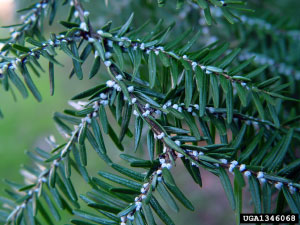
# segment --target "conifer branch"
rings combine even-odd
[[[169,57],[178,60],[183,60],[189,63],[191,67],[192,67],[194,71],[197,66],[204,70],[207,75],[212,73],[219,76],[222,76],[227,79],[234,83],[236,82],[241,84],[245,88],[248,90],[253,89],[257,92],[262,92],[266,94],[273,95],[270,92],[260,89],[253,84],[249,87],[247,84],[248,82],[251,83],[251,80],[246,77],[238,76],[233,76],[228,74],[220,68],[214,66],[201,64],[189,59],[187,55],[183,55],[181,56],[171,51],[167,51],[161,46],[155,46],[155,42],[159,42],[154,40],[152,45],[152,42],[148,48],[146,44],[140,41],[139,42],[140,38],[136,38],[136,41],[130,39],[126,37],[121,37],[121,39],[112,39],[106,38],[101,36],[101,32],[103,35],[103,31],[99,30],[99,32],[95,32],[92,28],[91,24],[88,21],[89,33],[90,37],[89,38],[93,38],[101,40],[105,40],[108,42],[115,42],[124,48],[129,48],[121,42],[129,42],[129,46],[135,50],[138,48],[139,49],[148,54],[152,51],[158,56],[160,52],[165,54]],[[80,26],[85,26],[86,20],[84,15],[86,11],[83,8],[79,0],[74,0],[74,5],[78,13],[82,24],[84,24]],[[90,39],[91,42],[94,39]]]
[[[121,27],[110,29],[110,22],[97,31],[92,26],[89,19],[90,13],[83,8],[80,0],[64,1],[71,4],[69,19],[60,23],[68,29],[58,36],[53,34],[48,42],[27,37],[26,41],[37,47],[29,48],[22,43],[17,44],[19,34],[11,39],[10,48],[6,48],[1,56],[0,67],[1,83],[7,91],[11,80],[25,98],[27,94],[26,89],[15,70],[20,70],[29,89],[37,99],[42,99],[31,79],[27,67],[34,64],[42,70],[37,60],[41,54],[49,63],[50,87],[53,95],[54,77],[55,52],[57,46],[73,60],[73,67],[70,77],[75,73],[80,81],[85,76],[81,66],[92,52],[95,57],[89,78],[96,76],[102,62],[110,78],[106,82],[76,95],[71,100],[88,98],[88,102],[82,103],[70,102],[76,110],[66,110],[62,113],[55,113],[54,118],[59,130],[67,139],[66,143],[58,146],[54,142],[51,154],[38,149],[36,154],[28,154],[37,162],[36,167],[28,167],[22,172],[29,184],[24,187],[9,183],[15,190],[8,194],[16,200],[0,199],[11,212],[1,211],[0,220],[6,219],[7,224],[39,224],[37,213],[40,212],[46,221],[50,218],[40,203],[41,198],[45,200],[55,219],[61,220],[56,208],[67,209],[75,215],[87,220],[101,224],[125,224],[131,221],[141,224],[155,224],[153,210],[166,225],[175,224],[151,193],[158,192],[166,203],[177,213],[178,207],[172,196],[176,197],[187,209],[194,210],[193,206],[176,185],[170,170],[181,159],[186,169],[196,183],[202,185],[200,167],[207,170],[219,177],[232,208],[238,216],[242,207],[239,196],[245,184],[243,175],[247,178],[256,214],[271,210],[262,210],[262,205],[271,203],[271,189],[276,189],[281,202],[286,202],[289,206],[285,212],[299,212],[298,202],[300,191],[299,177],[294,176],[300,164],[294,145],[297,145],[299,129],[294,129],[296,123],[300,118],[296,116],[284,122],[286,116],[277,112],[275,99],[299,101],[279,94],[284,85],[276,86],[277,78],[255,80],[266,67],[262,66],[244,75],[244,68],[252,61],[248,59],[244,62],[235,61],[241,49],[235,49],[227,54],[228,44],[208,47],[194,52],[190,51],[199,38],[200,32],[191,37],[187,43],[181,42],[190,32],[185,32],[178,38],[166,43],[168,32],[172,29],[172,25],[163,28],[160,21],[147,35],[140,35],[145,26],[132,30],[133,13]],[[129,124],[133,114],[135,115],[134,150],[139,148],[144,123],[148,125],[147,144],[150,161],[121,153],[121,158],[129,162],[131,167],[138,167],[146,170],[145,174],[126,168],[112,161],[107,151],[102,132],[109,136],[119,150],[124,152],[123,141],[125,136],[133,137]],[[90,177],[87,171],[86,140],[108,166],[130,179],[107,172],[99,171],[100,176],[126,188],[116,187],[95,177]],[[78,197],[71,179],[72,167],[92,188],[92,192],[79,196],[88,206],[97,210],[97,216],[79,209]],[[212,23],[209,5],[213,4],[221,7],[224,15],[229,22],[235,22],[233,15],[227,10],[232,2],[210,0],[208,1],[196,1],[203,9],[207,23]],[[38,22],[44,10],[43,4],[51,4],[50,24],[56,12],[56,1],[43,1],[30,9]],[[111,124],[111,117],[115,118],[121,132],[117,135]],[[132,74],[123,68],[127,58],[132,64]],[[234,192],[227,172],[234,174]],[[73,224],[90,224],[79,219],[71,219]],[[259,195],[261,186],[267,196],[263,200]],[[106,109],[111,110],[111,116],[106,117]],[[147,72],[141,67],[145,64],[149,67]],[[68,123],[75,125],[73,130],[69,127]],[[82,44],[87,44],[80,54]],[[216,137],[220,139],[220,144],[216,144]],[[18,57],[9,57],[10,52]],[[162,6],[165,1],[157,1]],[[60,192],[64,194],[66,198],[61,197]],[[222,98],[219,91],[222,87]],[[71,22],[74,15],[75,23]],[[52,197],[56,204],[52,204]],[[179,5],[185,2],[180,0]]]
[[[48,183],[48,187],[55,187],[56,177],[56,171],[59,166],[61,166],[61,162],[66,158],[72,149],[72,146],[74,142],[78,141],[80,129],[91,123],[91,117],[97,113],[99,108],[95,107],[95,111],[93,113],[89,113],[73,131],[66,144],[61,145],[53,149],[52,152],[55,152],[61,149],[60,153],[56,154],[45,161],[46,162],[51,162],[51,165],[46,167],[41,166],[42,170],[37,178],[36,182],[20,189],[19,191],[27,191],[24,197],[24,201],[21,202],[15,207],[7,218],[7,224],[14,224],[22,214],[24,210],[32,210],[36,204],[37,199],[41,197],[42,190],[43,186],[43,183]],[[33,213],[33,218],[36,213]]]
[[[29,7],[22,11],[29,11],[26,15],[22,15],[20,24],[16,26],[20,28],[12,28],[15,26],[4,26],[7,27],[11,27],[11,37],[7,39],[6,45],[10,45],[14,43],[17,43],[21,37],[24,37],[25,32],[29,32],[33,30],[36,25],[36,24],[41,23],[40,18],[42,14],[45,14],[49,7],[49,0],[41,0],[40,2],[36,4]],[[2,50],[1,54],[6,54],[9,49],[8,47],[6,50]]]

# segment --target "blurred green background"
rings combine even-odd
[[[41,78],[35,78],[34,80],[43,97],[43,101],[39,103],[31,96],[25,100],[17,93],[17,102],[14,101],[11,94],[4,92],[2,88],[0,90],[0,104],[4,115],[4,119],[0,120],[0,156],[1,160],[0,167],[0,194],[3,195],[5,186],[2,180],[5,178],[18,182],[22,182],[22,178],[19,172],[22,164],[30,163],[24,151],[40,147],[44,149],[49,149],[44,138],[52,134],[57,137],[58,143],[61,139],[52,120],[52,116],[55,111],[62,112],[65,108],[69,108],[67,105],[70,98],[79,92],[94,86],[103,80],[103,76],[100,72],[96,78],[89,80],[85,77],[83,81],[78,81],[75,77],[71,79],[68,78],[71,66],[71,59],[63,55],[59,55],[59,61],[66,66],[55,68],[55,95],[50,97],[48,74],[43,74]],[[201,189],[195,185],[191,178],[183,172],[181,163],[173,171],[176,176],[178,185],[182,188],[184,192],[191,200],[196,207],[195,212],[190,212],[184,209],[181,210],[179,214],[172,213],[173,217],[177,224],[187,224],[191,225],[202,224],[234,224],[234,213],[230,208],[219,180],[211,174],[203,171],[203,188]],[[104,1],[92,1],[92,6],[86,4],[87,8],[91,12],[93,24],[97,26],[103,25],[106,21],[110,20],[114,21],[114,25],[118,25],[128,17],[132,8],[136,11],[136,23],[142,23],[147,19],[157,20],[156,15],[164,15],[167,21],[177,20],[178,16],[174,8],[168,8],[169,13],[174,13],[174,18],[162,13],[162,9],[156,9],[156,1],[131,1],[127,0],[117,1],[109,1],[109,7],[104,7]],[[0,25],[6,25],[16,23],[19,19],[19,15],[15,15],[15,10],[25,6],[29,1],[23,1],[0,0]],[[99,157],[96,157],[94,152],[89,151],[89,170],[94,176],[99,169],[107,169]],[[299,1],[289,1],[276,1],[281,7],[281,13],[285,10],[289,10],[290,14],[299,19],[300,14],[296,14],[299,7]],[[79,185],[75,188],[79,194],[90,190],[90,187],[85,185],[81,178],[75,177],[73,182]],[[45,32],[59,32],[63,28],[56,22],[51,28],[47,27]],[[66,17],[64,8],[59,10],[57,19]],[[0,29],[0,37],[7,37],[8,29]],[[114,160],[119,162],[117,151],[113,150]],[[247,199],[246,193],[245,209],[248,211],[250,203]],[[64,219],[60,224],[64,224],[71,216],[66,214]],[[91,66],[91,60],[86,63],[84,67],[87,68]],[[128,140],[128,144],[125,152],[130,152],[130,145]],[[47,67],[46,61],[40,60],[46,69]],[[279,9],[275,7],[271,9],[277,13]],[[107,146],[111,146],[109,140],[106,140]],[[252,1],[260,6],[260,1]],[[289,5],[294,5],[294,7],[289,7]]]

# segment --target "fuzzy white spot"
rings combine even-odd
[[[260,178],[259,181],[261,184],[265,183],[266,181],[266,179],[264,178]]]
[[[150,113],[149,109],[148,111],[147,109],[142,115],[144,116],[142,117],[147,117]]]
[[[141,188],[141,192],[143,195],[146,191],[145,190],[145,188]]]
[[[157,135],[157,139],[161,139],[166,135],[162,132],[161,134]]]
[[[249,171],[245,171],[244,174],[246,177],[250,177],[251,176],[251,172]]]
[[[296,188],[289,184],[289,190],[291,194],[293,194],[298,190]]]
[[[107,41],[109,47],[113,47],[113,41],[109,40],[108,39],[108,43]]]
[[[127,88],[129,92],[133,92],[134,91],[134,87],[132,86],[130,86]]]
[[[177,153],[177,157],[182,158],[184,155],[180,153]]]
[[[36,18],[37,19],[35,15],[32,15],[30,18],[30,20],[34,22],[35,20],[36,22]]]
[[[236,166],[234,164],[230,164],[230,165],[229,169],[228,169],[230,173],[233,173],[233,170]]]
[[[139,116],[138,112],[135,110],[134,109],[133,113],[135,116]]]
[[[58,166],[59,164],[57,160],[54,160],[53,163],[54,166]]]
[[[164,164],[165,163],[165,159],[164,158],[160,158],[160,160],[159,158],[160,164]]]
[[[175,104],[172,106],[174,109],[178,109],[179,105],[178,107],[178,104]]]
[[[91,123],[91,119],[87,116],[86,118],[85,116],[85,120],[89,125]]]
[[[216,110],[212,107],[208,107],[208,109],[210,113],[214,113],[215,111]]]
[[[95,39],[90,37],[88,38],[88,42],[93,43],[91,42],[95,42]]]
[[[14,40],[15,39],[20,35],[20,32],[14,32],[11,34]]]
[[[106,99],[107,97],[107,95],[103,93],[101,93],[100,96],[101,99]]]
[[[77,11],[74,12],[74,17],[77,18],[79,17],[79,12]]]
[[[279,190],[282,188],[283,184],[284,183],[278,182],[275,184],[275,188]]]
[[[220,159],[220,162],[224,164],[227,164],[228,163],[227,159]]]
[[[163,148],[163,153],[166,153],[167,151],[167,149],[165,145]]]
[[[100,36],[101,35],[104,33],[102,30],[98,30],[97,32]]]
[[[80,27],[82,30],[87,31],[88,31],[88,27],[86,23],[85,22],[81,22]]]
[[[108,101],[108,100],[101,100],[100,103],[101,104],[105,106],[106,104],[107,106],[109,102]]]
[[[181,144],[181,142],[177,140],[175,142],[176,145],[180,146]]]
[[[172,168],[172,164],[171,163],[167,163],[166,165],[167,169],[171,170],[170,169]]]
[[[193,62],[192,65],[193,70],[195,70],[195,69],[198,64],[195,62]]]
[[[121,74],[118,74],[116,77],[117,80],[121,81],[123,78]]]
[[[246,165],[245,164],[241,164],[239,170],[239,171],[243,172],[246,168]]]
[[[110,62],[112,61],[104,61],[104,63],[106,67],[110,67],[112,63]]]
[[[121,91],[121,87],[117,84],[113,84],[115,85],[113,86],[116,91],[120,92]]]
[[[257,178],[259,179],[264,177],[264,174],[261,170],[259,173],[258,171]]]
[[[111,80],[109,80],[106,82],[106,86],[109,87],[113,87],[115,84],[115,82]]]
[[[94,57],[97,58],[99,56],[99,52],[97,51],[95,51]]]
[[[105,58],[107,59],[111,58],[112,54],[113,53],[107,52],[105,54]]]
[[[127,37],[121,37],[121,40],[126,41],[132,41]]]
[[[235,160],[230,163],[236,166],[237,164],[238,166],[238,162]]]
[[[134,219],[134,215],[129,215],[128,213],[127,218],[128,220],[133,221]]]

